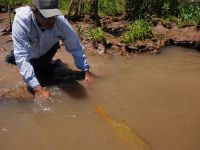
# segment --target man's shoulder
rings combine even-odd
[[[66,20],[66,19],[63,15],[59,15],[57,18],[57,21],[60,22],[65,22]]]
[[[59,26],[60,27],[65,27],[66,24],[68,27],[69,23],[68,21],[63,15],[59,15],[57,18],[57,23]]]
[[[30,32],[31,28],[32,20],[32,11],[30,7],[28,6],[24,6],[26,7],[21,7],[16,9],[16,13],[13,25],[13,27],[15,27],[15,25],[19,24],[22,28],[23,26],[23,30],[27,30],[25,31]],[[12,29],[18,31],[17,27]]]
[[[23,20],[25,20],[30,19],[32,14],[32,10],[31,10],[30,6],[23,6],[25,7],[20,7],[15,10],[16,12],[16,16],[17,16]]]

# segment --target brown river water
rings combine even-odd
[[[55,86],[50,87],[50,90],[53,94],[52,102],[46,103],[40,103],[32,101],[27,101],[5,100],[0,102],[0,150],[84,150],[138,150],[138,148],[133,148],[130,143],[127,143],[117,130],[113,124],[108,122],[95,112],[96,105],[101,105],[110,118],[120,123],[125,122],[128,127],[134,132],[153,150],[199,150],[200,148],[200,82],[200,53],[194,50],[175,47],[171,47],[162,50],[161,55],[149,55],[133,56],[126,58],[117,56],[111,57],[97,56],[89,55],[88,57],[92,72],[96,75],[95,83],[86,89],[82,88],[76,88],[64,91]],[[0,88],[6,88],[15,87],[24,84],[15,66],[9,65],[3,62],[5,52],[1,52],[0,61]],[[68,63],[71,68],[75,68],[73,64],[72,59],[61,51],[58,55],[64,62]]]

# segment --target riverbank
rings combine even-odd
[[[180,46],[200,50],[200,32],[199,27],[191,26],[186,26],[182,28],[178,28],[178,26],[174,23],[164,23],[161,19],[157,19],[154,24],[152,28],[152,32],[154,35],[151,39],[141,40],[137,40],[129,44],[121,42],[120,36],[126,31],[128,26],[130,22],[127,21],[124,16],[116,16],[112,17],[108,16],[104,17],[97,21],[95,21],[88,16],[83,17],[85,18],[81,18],[77,21],[73,21],[69,20],[72,26],[79,36],[84,46],[87,53],[102,55],[118,55],[125,56],[135,54],[135,55],[142,54],[159,54],[162,48],[169,46]],[[1,50],[5,50],[9,47],[4,47],[5,44],[8,45],[7,43],[12,43],[12,39],[9,31],[8,14],[2,13],[0,16],[0,35],[1,41],[0,46]],[[100,26],[102,30],[105,34],[105,41],[99,42],[95,42],[91,40],[89,36],[87,36],[91,29],[95,29],[93,31]]]
[[[178,28],[178,27],[175,23],[171,23],[165,24],[159,19],[155,22],[153,28],[152,26],[152,31],[154,35],[151,39],[143,40],[138,40],[130,44],[126,44],[121,42],[120,35],[127,30],[127,26],[131,23],[127,21],[124,16],[108,17],[103,17],[98,21],[102,24],[101,28],[105,31],[106,43],[96,43],[92,42],[85,36],[80,36],[83,42],[87,51],[91,51],[97,54],[109,54],[116,55],[114,54],[125,56],[133,54],[159,54],[162,48],[169,46],[178,46],[200,50],[200,31],[198,27],[192,26],[186,26],[182,28]],[[81,27],[83,31],[86,31],[93,26],[97,28],[97,26],[94,21],[88,18],[85,18],[75,22],[71,22],[72,26],[76,29]]]

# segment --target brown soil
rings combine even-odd
[[[173,24],[169,24],[167,25],[160,22],[162,21],[157,21],[157,23],[152,29],[154,33],[158,33],[153,38],[143,41],[136,41],[130,44],[125,44],[120,41],[120,35],[125,31],[127,27],[129,22],[125,18],[124,16],[116,16],[112,17],[108,16],[107,17],[103,17],[98,21],[94,22],[90,17],[86,16],[85,18],[81,18],[77,21],[69,21],[75,30],[80,26],[84,32],[80,37],[85,48],[88,53],[92,53],[102,55],[102,54],[107,55],[119,55],[126,56],[132,54],[155,54],[160,53],[161,49],[166,46],[173,45],[194,48],[200,50],[200,31],[194,26],[190,26],[179,29]],[[1,37],[0,46],[1,50],[5,50],[2,44],[8,43],[12,42],[11,36],[9,32],[8,14],[4,13],[0,13],[0,39]],[[90,26],[95,28],[100,25],[106,33],[106,43],[94,43],[89,40],[85,34],[85,30],[86,32]]]
[[[0,52],[2,51],[6,51],[9,46],[7,45],[11,45],[12,39],[10,31],[8,16],[8,14],[6,13],[0,13]]]
[[[120,36],[127,28],[129,22],[125,18],[124,16],[117,16],[111,17],[108,16],[100,18],[102,19],[99,22],[95,23],[96,22],[88,17],[80,19],[79,21],[71,22],[72,26],[76,29],[79,25],[85,32],[91,26],[97,27],[101,22],[101,26],[106,33],[106,37],[107,43],[93,43],[85,36],[80,36],[83,43],[88,53],[89,52],[93,52],[100,55],[103,54],[109,54],[113,55],[115,54],[125,56],[132,54],[156,54],[160,53],[162,48],[172,45],[192,48],[200,50],[200,33],[199,29],[194,26],[190,26],[179,29],[177,27],[175,24],[170,23],[164,24],[159,19],[152,29],[155,35],[152,39],[148,39],[143,41],[136,41],[130,44],[125,44],[120,41]]]

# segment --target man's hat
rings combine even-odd
[[[43,16],[43,17],[48,18],[55,16],[61,15],[61,13],[59,9],[58,8],[58,0],[32,0],[33,7],[34,5],[40,12]]]

